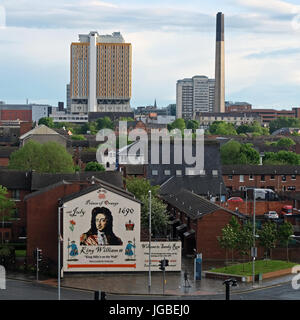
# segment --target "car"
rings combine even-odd
[[[238,197],[232,197],[227,200],[229,202],[244,202],[242,198]]]
[[[269,211],[263,215],[268,219],[278,219],[279,217],[278,213],[275,211]]]

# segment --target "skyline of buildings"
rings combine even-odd
[[[78,114],[93,112],[131,112],[130,103],[131,96],[132,58],[132,49],[130,43],[126,43],[120,32],[115,32],[110,35],[101,35],[96,31],[92,31],[88,34],[79,34],[79,42],[73,42],[71,46],[70,79],[71,113]]]
[[[207,77],[198,75],[191,78],[187,78],[177,81],[176,90],[176,114],[177,118],[193,119],[196,112],[212,112],[214,108],[215,84],[215,80]]]

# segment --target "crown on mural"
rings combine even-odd
[[[126,224],[125,222],[125,227],[127,231],[131,231],[134,230],[134,225],[135,225],[130,219]]]
[[[105,199],[105,194],[103,193],[99,193],[98,196],[99,199]]]

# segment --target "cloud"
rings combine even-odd
[[[241,5],[242,6],[255,9],[257,11],[261,11],[266,12],[270,14],[271,13],[290,14],[294,14],[298,12],[300,12],[300,6],[289,3],[285,1],[277,0],[235,0],[237,4]]]
[[[260,59],[273,58],[275,59],[279,57],[284,57],[292,55],[299,55],[300,53],[300,48],[285,48],[287,49],[282,49],[270,51],[263,51],[255,53],[250,54],[244,57],[247,59]]]

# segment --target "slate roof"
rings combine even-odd
[[[215,177],[211,175],[206,175],[204,176],[198,175],[196,176],[186,176],[178,177],[174,176],[168,179],[165,183],[161,185],[160,191],[159,191],[161,195],[169,194],[173,194],[177,193],[181,189],[185,189],[190,191],[198,195],[206,196],[209,194],[215,196],[219,196],[220,192],[220,185],[221,187],[221,192],[223,195],[226,194],[226,190],[225,185],[223,181],[222,176]]]
[[[124,166],[126,169],[126,174],[129,175],[143,175],[144,173],[144,165],[126,165]]]
[[[13,189],[26,190],[30,191],[31,189],[31,181],[32,173],[29,171],[23,171],[13,170],[3,169],[1,170],[0,171],[0,184],[8,189]]]
[[[174,147],[175,146],[171,145],[170,150],[170,164],[162,164],[162,154],[163,154],[161,145],[160,144],[159,160],[159,164],[151,164],[151,151],[150,147],[151,143],[150,142],[148,146],[149,150],[148,153],[149,163],[147,166],[147,177],[150,181],[152,185],[161,185],[170,178],[170,176],[176,176],[176,171],[181,170],[183,175],[185,172],[185,168],[191,168],[196,164],[190,165],[186,164],[183,157],[182,164],[174,164]],[[211,174],[213,170],[218,170],[219,176],[222,177],[221,168],[220,151],[219,149],[220,145],[218,141],[214,140],[209,141],[205,141],[204,150],[204,169],[207,174]],[[195,146],[193,143],[193,146],[188,148],[189,153],[190,155],[192,150],[195,156]],[[165,175],[165,170],[170,170],[170,174],[169,176]],[[153,174],[153,170],[157,170],[158,174],[156,175]],[[218,182],[222,182],[222,179]]]
[[[69,173],[64,174],[62,173],[53,174],[49,173],[38,173],[34,172],[32,179],[32,190],[39,190],[49,185],[54,184],[63,180],[68,181],[84,181],[93,177],[100,179],[103,181],[111,184],[122,189],[123,185],[122,177],[121,173],[117,171],[112,171],[102,172],[96,171],[98,172],[91,172]]]
[[[0,170],[0,185],[2,185],[9,189],[17,189],[22,190],[35,191],[40,190],[48,186],[58,183],[62,181],[85,181],[93,177],[118,188],[123,189],[123,184],[122,175],[119,171],[95,172],[65,173],[58,173],[54,174],[50,173],[39,173],[32,171],[25,171],[11,170],[4,168]]]
[[[295,174],[300,174],[300,166],[298,165],[223,165],[222,168],[223,175],[242,174],[264,174],[268,175],[273,174],[280,174],[284,175]]]
[[[162,199],[185,214],[192,219],[198,219],[206,215],[214,212],[221,209],[228,212],[241,218],[247,218],[242,214],[231,211],[225,208],[221,207],[198,195],[185,189],[180,189],[180,191],[173,194],[169,194],[161,195]]]

